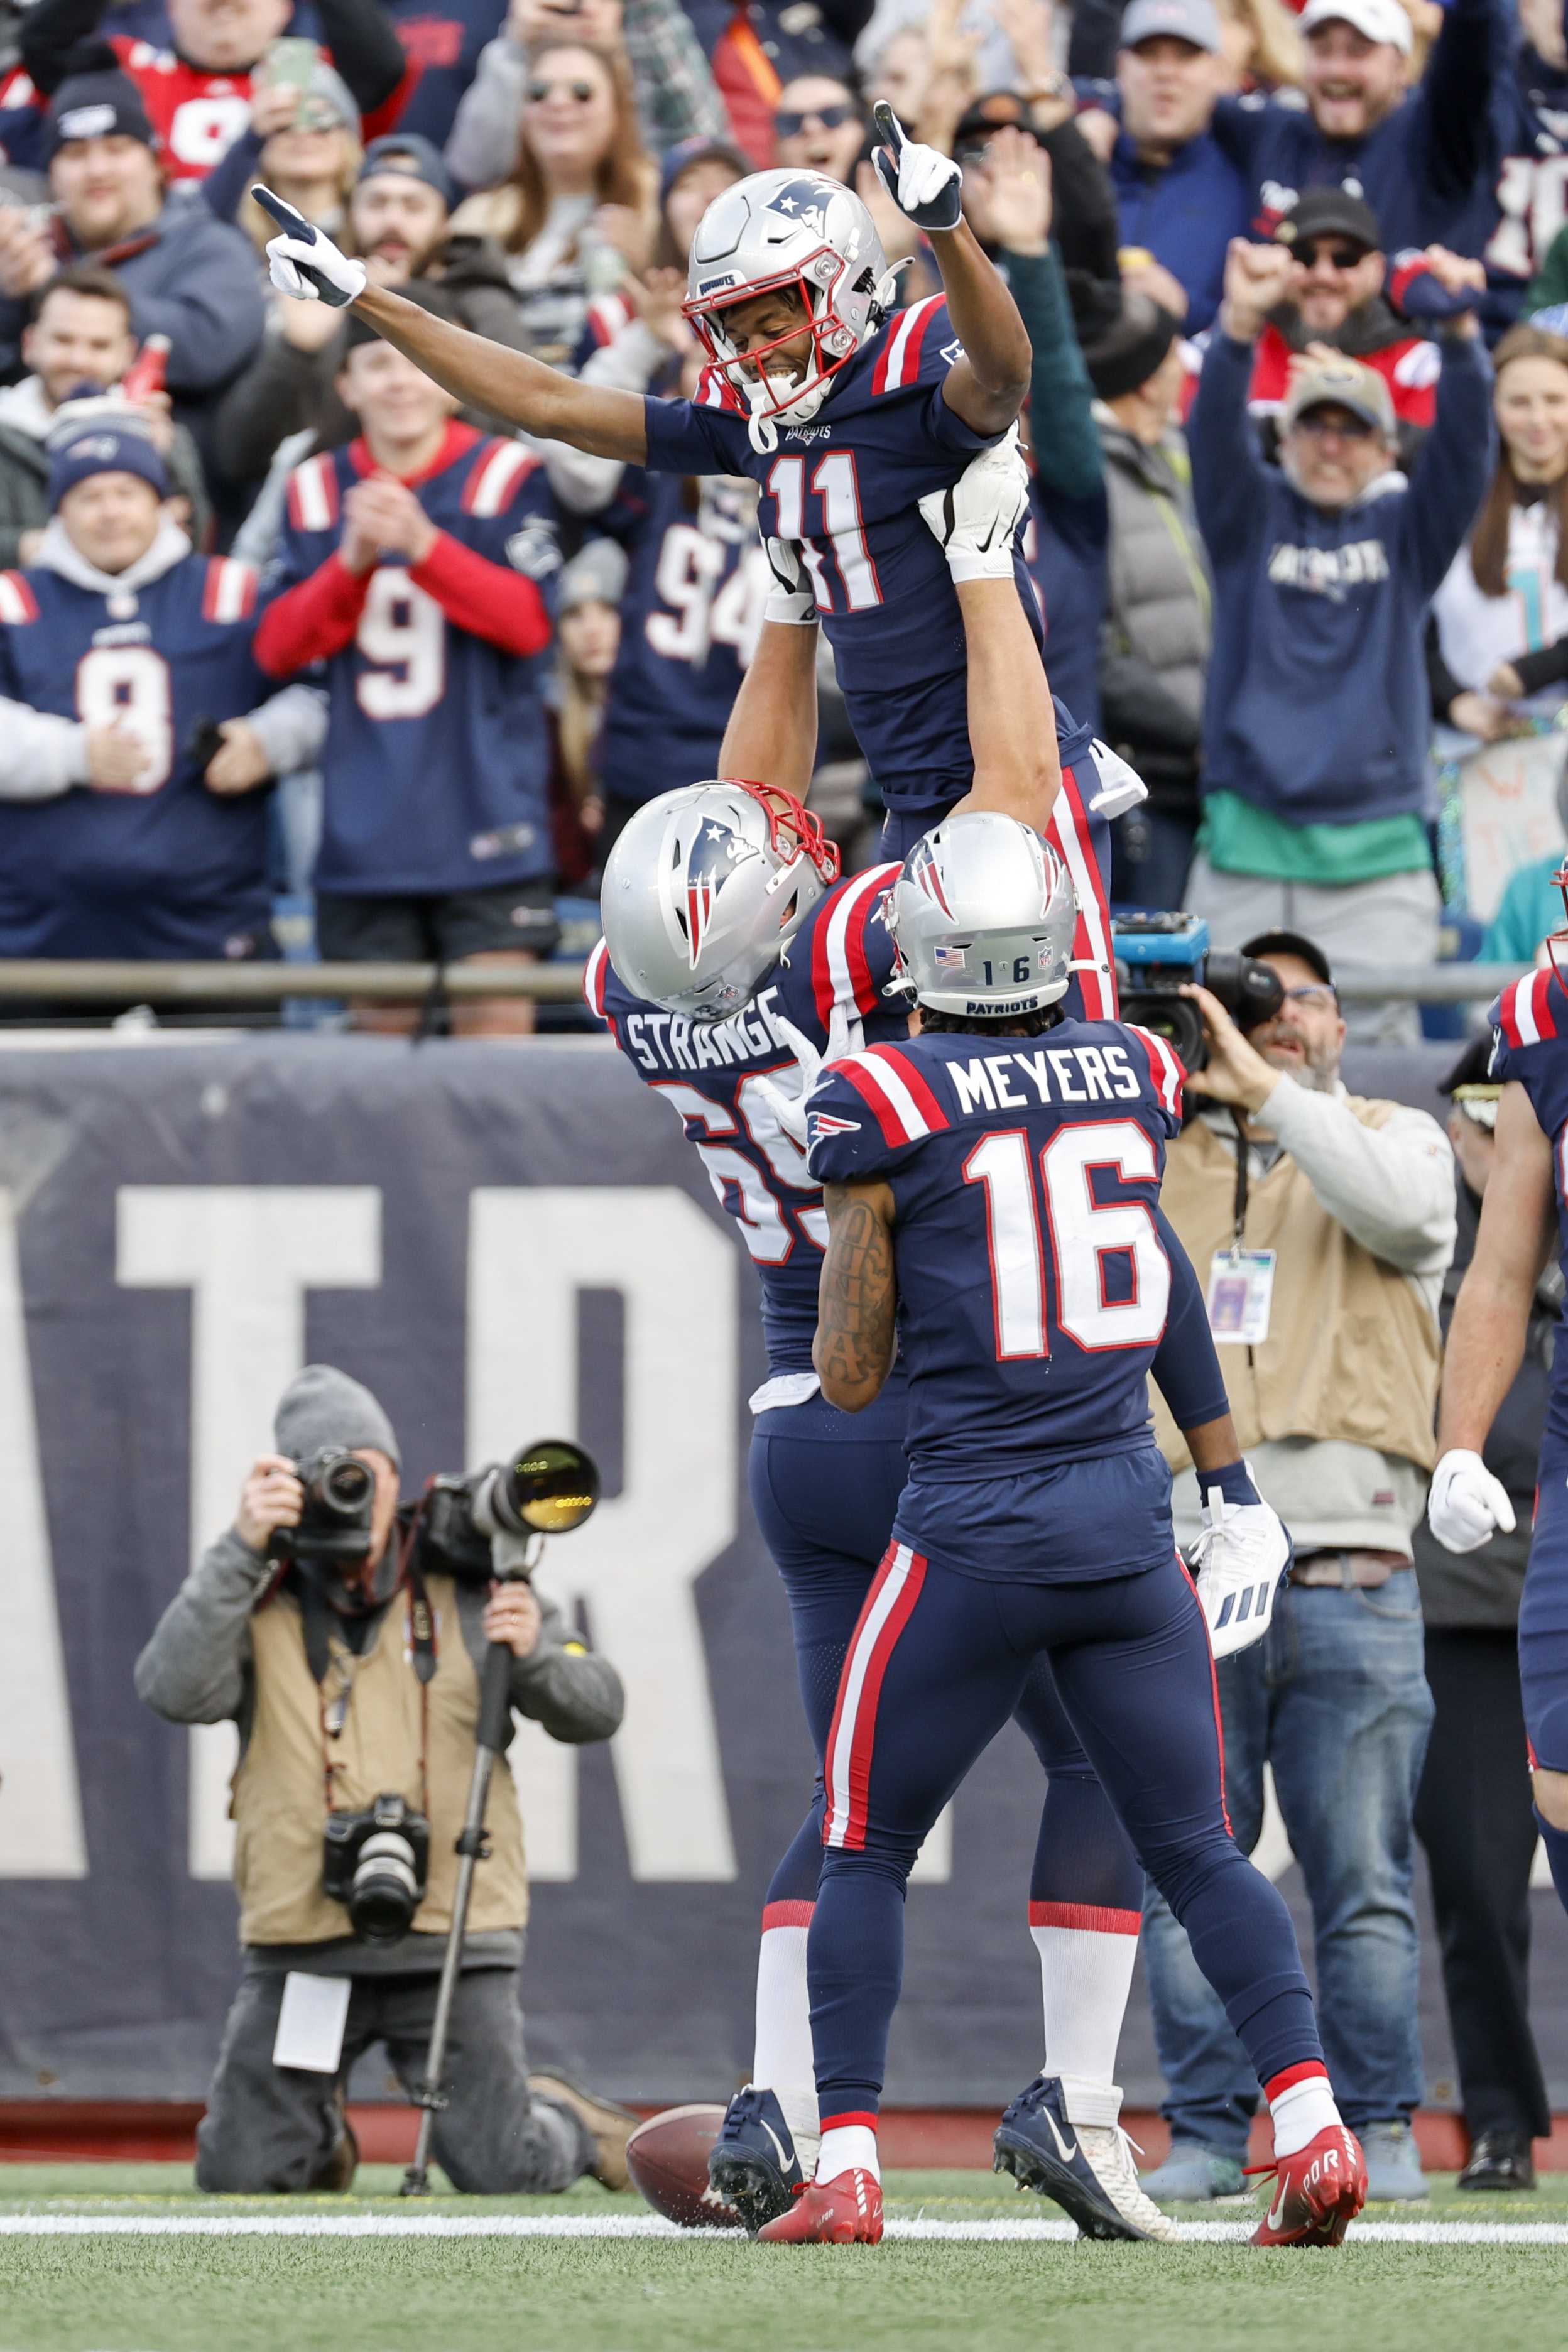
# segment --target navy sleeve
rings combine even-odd
[[[701,408],[690,402],[645,395],[645,425],[647,446],[647,465],[650,470],[695,475],[736,473],[742,470],[730,446],[731,433],[726,430],[726,412]],[[745,431],[744,421],[731,415],[727,420],[729,426]]]
[[[1415,96],[1407,102],[1413,110],[1409,135],[1417,151],[1412,159],[1435,194],[1453,203],[1468,200],[1494,163],[1493,89],[1506,67],[1514,37],[1514,10],[1500,0],[1450,0]]]
[[[1172,1286],[1165,1329],[1152,1366],[1152,1376],[1179,1428],[1186,1432],[1220,1417],[1230,1410],[1199,1276],[1163,1208],[1154,1212],[1156,1230],[1171,1265]]]
[[[1415,467],[1401,520],[1401,549],[1425,597],[1435,595],[1460,548],[1486,490],[1493,462],[1490,368],[1479,339],[1448,336],[1443,340],[1443,362],[1436,394],[1435,420]]]
[[[1255,185],[1259,153],[1270,130],[1270,103],[1266,100],[1228,96],[1217,100],[1210,128],[1219,147],[1247,175],[1250,192]]]
[[[939,383],[932,389],[927,410],[927,426],[931,441],[942,451],[961,457],[965,460],[995,445],[1005,436],[1003,433],[982,434],[976,431],[946,404],[943,383]]]
[[[1236,341],[1216,326],[1207,350],[1187,430],[1194,504],[1202,534],[1215,562],[1239,558],[1266,523],[1271,501],[1272,476],[1258,452],[1247,408],[1247,392],[1253,366],[1253,345]]]

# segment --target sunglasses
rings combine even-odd
[[[1291,248],[1292,257],[1309,271],[1316,266],[1320,259],[1326,259],[1336,271],[1348,272],[1357,268],[1366,257],[1363,249],[1336,246],[1324,247],[1310,239]]]
[[[789,110],[776,111],[774,117],[775,135],[781,139],[789,139],[798,135],[808,123],[816,123],[826,130],[835,130],[850,121],[858,123],[861,119],[858,109],[849,103],[835,103],[824,107],[809,109],[800,111]]]
[[[1296,419],[1291,429],[1319,439],[1333,436],[1344,441],[1364,441],[1373,437],[1377,428],[1364,417],[1352,415],[1338,422],[1331,422],[1319,411],[1310,410]]]
[[[552,95],[563,92],[579,104],[590,103],[597,93],[592,84],[582,80],[552,82],[537,81],[531,84],[527,91],[527,101],[531,104],[540,104],[549,100]]]
[[[1324,983],[1310,983],[1287,988],[1284,992],[1284,998],[1287,1003],[1337,1009],[1338,1000],[1334,991]]]

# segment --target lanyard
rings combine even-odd
[[[1239,1257],[1243,1243],[1248,1196],[1250,1147],[1241,1114],[1232,1106],[1231,1114],[1237,1135],[1237,1166],[1234,1198],[1233,1228],[1230,1255],[1233,1261]]]

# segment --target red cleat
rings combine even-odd
[[[1268,2167],[1276,2175],[1273,2198],[1250,2242],[1258,2246],[1312,2245],[1337,2246],[1342,2242],[1349,2223],[1363,2207],[1367,2191],[1366,2164],[1358,2140],[1342,2124],[1322,2129],[1306,2147]]]
[[[760,2241],[779,2243],[879,2243],[884,2231],[880,2183],[868,2171],[853,2168],[825,2183],[814,2181],[801,2192],[789,2210],[767,2223],[758,2233]]]

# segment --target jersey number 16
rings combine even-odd
[[[1171,1290],[1171,1267],[1150,1207],[1140,1202],[1099,1202],[1093,1195],[1093,1171],[1110,1169],[1125,1182],[1155,1182],[1159,1172],[1154,1143],[1139,1124],[1125,1119],[1062,1126],[1038,1154],[1039,1193],[1036,1192],[1029,1137],[1021,1129],[988,1133],[968,1153],[962,1171],[964,1182],[984,1187],[997,1360],[1039,1359],[1048,1355],[1047,1310],[1051,1293],[1058,1331],[1088,1351],[1154,1347],[1163,1332]],[[1131,1265],[1130,1296],[1117,1302],[1108,1299],[1107,1261],[1118,1255]],[[1049,1295],[1045,1275],[1048,1249],[1052,1277]]]

